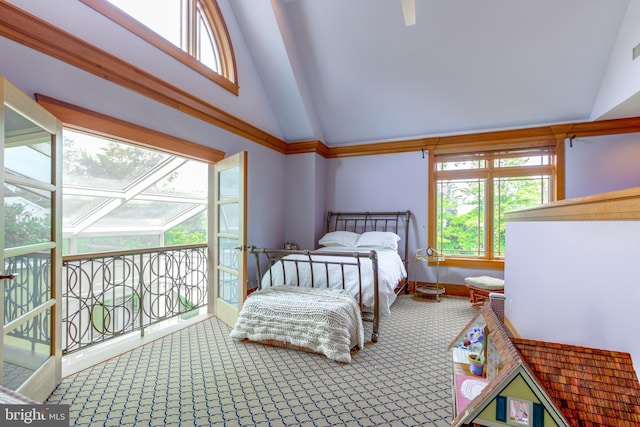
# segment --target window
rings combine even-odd
[[[508,423],[512,425],[517,425],[530,426],[531,408],[531,403],[532,402],[520,399],[508,398]]]
[[[434,242],[436,249],[450,260],[460,260],[497,262],[500,267],[505,255],[506,227],[504,216],[505,212],[546,203],[553,199],[555,153],[553,148],[535,148],[501,151],[445,154],[435,154],[433,164],[434,197],[431,201],[431,217],[436,219],[432,229],[435,234]]]
[[[64,128],[63,136],[63,233],[65,254],[80,254],[201,243],[207,243],[207,163],[126,143],[115,139]]]
[[[222,16],[215,0],[81,0],[86,4],[180,61],[234,93],[238,94],[235,63],[232,47]]]
[[[169,135],[38,94],[37,102],[63,122],[63,160],[62,177],[64,255],[189,244],[206,242],[206,218],[210,210],[207,187],[210,165],[223,159],[224,152]]]

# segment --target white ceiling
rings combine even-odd
[[[556,123],[590,120],[629,1],[623,0],[416,0],[416,25],[405,27],[400,0],[229,0],[261,76],[286,141],[320,140],[330,146],[533,126]],[[618,115],[640,115],[640,102],[635,102],[636,108],[620,108]]]

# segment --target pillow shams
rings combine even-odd
[[[360,236],[360,234],[354,232],[346,231],[334,231],[325,234],[318,242],[320,246],[334,246],[355,247],[358,240]]]
[[[357,247],[370,247],[387,249],[398,250],[398,241],[402,239],[395,233],[391,232],[374,231],[370,231],[362,234],[358,240]]]

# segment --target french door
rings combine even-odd
[[[0,263],[2,290],[0,294],[0,323],[2,330],[0,337],[0,379],[1,385],[42,403],[61,380],[61,235],[61,171],[62,127],[61,122],[6,80],[0,76],[3,103],[0,112],[0,134],[3,189],[0,206],[2,217],[0,239]]]
[[[209,246],[212,253],[212,268],[209,272],[209,277],[213,277],[213,292],[209,292],[210,297],[208,305],[210,311],[230,326],[234,326],[246,295],[247,287],[245,278],[246,272],[246,252],[244,248],[246,244],[246,198],[247,152],[240,152],[213,165],[214,178],[213,193],[210,197],[215,208],[211,210],[213,236],[209,236]]]

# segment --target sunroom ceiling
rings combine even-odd
[[[207,166],[203,163],[198,163],[167,154],[156,153],[152,162],[114,165],[111,171],[101,170],[91,163],[94,170],[86,166],[72,168],[68,163],[72,161],[83,163],[82,156],[66,156],[63,180],[63,237],[81,237],[115,235],[161,234],[205,210],[207,205],[206,185],[198,186],[195,182],[206,182]],[[109,140],[65,129],[65,145],[71,140],[83,147],[91,147],[93,152],[85,153],[86,157],[96,158],[103,155],[101,151],[109,144]]]

